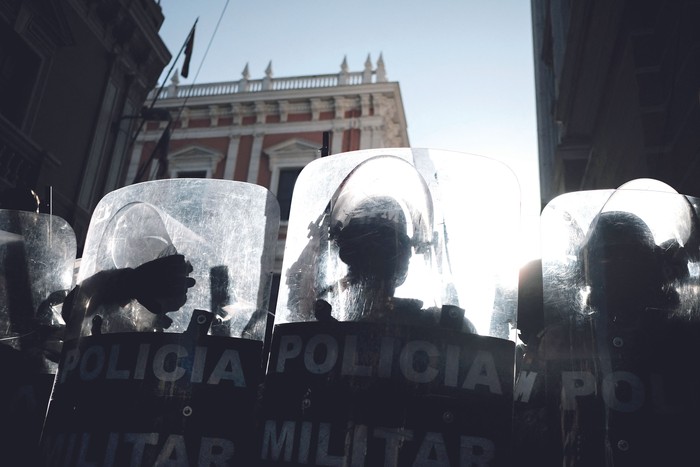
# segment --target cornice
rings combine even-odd
[[[186,103],[190,107],[206,106],[213,104],[238,103],[250,103],[260,101],[273,102],[283,100],[291,102],[316,98],[334,99],[339,97],[354,98],[367,94],[374,94],[379,93],[400,95],[399,82],[384,82],[367,84],[305,89],[247,92],[205,96],[195,96],[187,98],[162,98],[157,101],[157,106],[167,108],[178,108]]]
[[[232,125],[216,127],[194,128],[176,128],[171,135],[171,140],[192,140],[210,138],[223,138],[260,135],[268,135],[346,130],[356,128],[381,128],[384,124],[384,118],[380,116],[369,116],[367,117],[357,117],[349,119],[335,119],[299,122],[273,123],[260,123],[240,126]],[[156,142],[160,137],[163,130],[155,130],[142,133],[137,139],[137,142]]]

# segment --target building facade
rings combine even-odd
[[[398,82],[388,82],[383,59],[381,55],[374,67],[369,56],[362,71],[350,73],[346,59],[342,62],[340,72],[333,74],[274,78],[270,63],[262,79],[251,79],[247,64],[239,81],[180,86],[176,73],[153,107],[170,114],[160,122],[148,122],[135,141],[124,185],[158,178],[201,177],[243,181],[262,185],[276,195],[280,203],[282,221],[277,253],[277,271],[280,267],[293,187],[297,177],[305,165],[321,156],[324,131],[329,133],[329,153],[334,154],[361,149],[409,146],[406,121]]]
[[[267,68],[263,79],[251,80],[247,65],[239,81],[180,86],[176,74],[157,102],[155,107],[169,111],[173,123],[166,157],[158,145],[169,123],[149,122],[136,140],[124,184],[156,178],[203,177],[243,181],[260,184],[278,196],[282,209],[283,222],[288,215],[291,190],[298,174],[305,165],[320,156],[324,132],[330,132],[330,154],[369,148],[404,147],[409,145],[406,122],[398,83],[387,81],[382,57],[373,69],[369,56],[362,72],[349,72],[345,59],[338,74],[273,78],[271,63]]]
[[[157,0],[0,0],[0,191],[12,188],[31,188],[47,203],[51,199],[51,206],[43,206],[71,223],[79,239],[84,237],[93,208],[104,194],[118,187],[126,163],[128,139],[134,121],[124,117],[139,113],[143,103],[171,56],[157,33],[164,19]]]
[[[531,0],[539,141],[541,198],[543,205],[559,194],[582,189],[614,188],[634,178],[649,177],[664,181],[680,192],[696,196],[700,194],[700,82],[700,29],[695,25],[700,14],[700,2],[689,0],[666,2],[659,0],[616,0],[603,2],[562,0]]]

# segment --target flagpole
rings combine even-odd
[[[163,132],[158,140],[145,164],[140,167],[132,183],[133,184],[140,182],[142,177],[145,175],[147,170],[151,165],[155,159],[159,151],[163,151],[162,145],[166,145],[165,150],[167,154],[167,148],[169,143],[170,135],[167,133],[171,133],[172,129],[172,120],[167,125]]]
[[[151,104],[149,108],[152,108],[165,87],[166,83],[178,61],[191,39],[194,33],[199,17],[197,17],[186,39],[178,53],[166,75]]]
[[[151,110],[154,108],[155,104],[166,85],[167,81],[176,65],[180,57],[190,41],[194,33],[199,17],[197,17],[186,39],[174,60],[163,81],[156,93],[147,110]],[[130,152],[138,136],[142,131],[146,121],[145,119],[141,119],[140,125],[134,134],[128,146],[127,147]],[[145,166],[140,169],[131,184],[137,183],[137,182],[143,174],[146,166],[148,166],[152,159],[152,155],[146,162]]]

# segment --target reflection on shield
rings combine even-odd
[[[435,150],[390,149],[352,152],[323,158],[308,165],[298,177],[291,209],[276,322],[265,384],[261,425],[262,465],[507,465],[510,445],[514,359],[514,341],[517,272],[517,243],[511,236],[518,229],[519,201],[517,181],[504,165],[484,158]]]

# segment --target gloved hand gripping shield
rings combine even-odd
[[[174,179],[133,185],[110,193],[99,203],[91,220],[76,290],[72,293],[63,312],[68,322],[66,342],[42,440],[47,459],[69,459],[77,463],[93,461],[129,464],[137,454],[145,465],[175,459],[184,464],[197,465],[198,461],[251,463],[253,411],[261,370],[262,350],[279,218],[279,204],[267,190],[257,185],[220,180]]]
[[[515,233],[519,227],[519,188],[509,168],[485,158],[444,151],[422,149],[393,149],[351,152],[317,160],[301,171],[293,196],[272,347],[263,402],[262,459],[265,465],[296,465],[346,462],[350,465],[410,465],[434,458],[444,462],[504,462],[510,428],[517,272]],[[299,438],[284,438],[299,446],[280,447],[280,435],[291,429],[302,432]]]
[[[545,362],[549,432],[562,438],[550,440],[547,444],[560,447],[558,464],[619,466],[634,465],[692,465],[692,442],[700,435],[697,425],[697,394],[700,387],[700,376],[696,370],[695,343],[700,337],[698,317],[699,244],[698,199],[678,194],[662,182],[641,178],[616,189],[564,194],[551,202],[542,213],[545,326],[536,354]]]
[[[0,365],[3,375],[0,381],[0,418],[3,422],[0,450],[3,461],[9,465],[33,465],[43,422],[58,363],[64,328],[61,312],[62,302],[72,287],[76,248],[76,239],[73,231],[66,221],[56,216],[22,211],[0,210]]]

